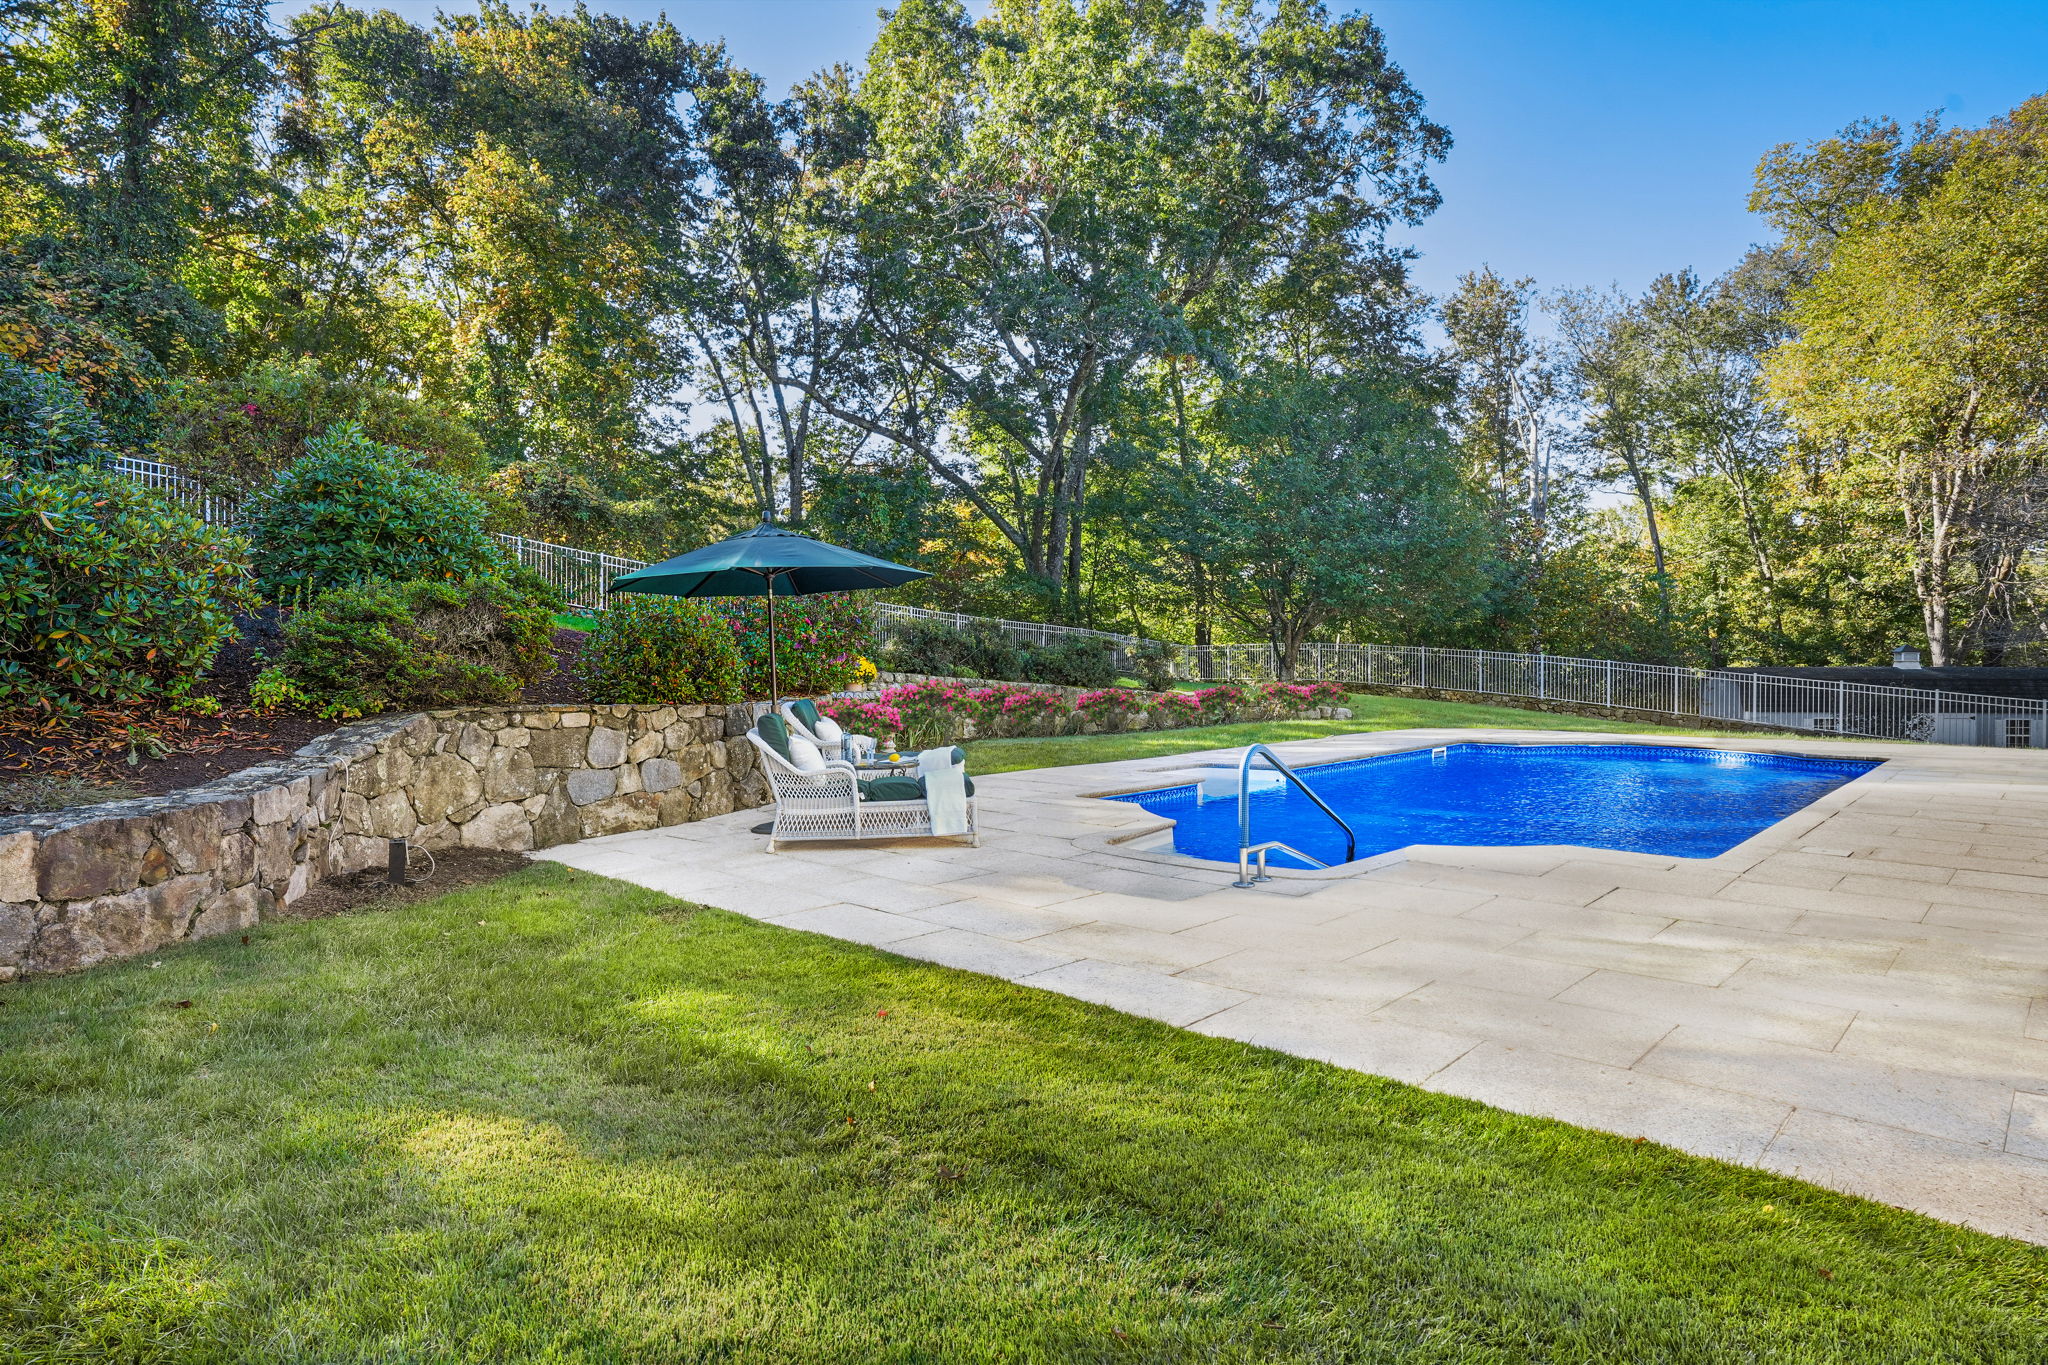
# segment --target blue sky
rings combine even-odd
[[[2041,0],[1921,0],[1915,4],[1865,0],[1390,0],[1359,6],[1336,2],[1332,11],[1366,8],[1386,30],[1390,49],[1457,143],[1438,175],[1445,204],[1426,224],[1401,235],[1423,252],[1416,279],[1433,293],[1451,288],[1458,274],[1486,262],[1505,274],[1534,276],[1544,289],[1615,284],[1637,291],[1661,271],[1691,266],[1711,276],[1767,233],[1743,208],[1755,161],[1773,144],[1819,138],[1866,114],[1910,119],[1940,109],[1953,121],[1979,123],[2048,88],[2048,4]],[[861,60],[877,25],[874,0],[591,0],[592,6],[645,19],[663,11],[693,38],[720,38],[778,91],[823,65]],[[436,6],[402,1],[385,6],[424,22]]]

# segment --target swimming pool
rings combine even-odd
[[[1298,773],[1355,829],[1359,859],[1411,845],[1574,845],[1684,857],[1714,857],[1874,767],[1880,760],[1818,758],[1653,745],[1515,745],[1467,743],[1302,768]],[[1239,838],[1235,766],[1228,773],[1228,795],[1203,798],[1201,782],[1113,797],[1174,820],[1174,851],[1192,857],[1235,863]],[[1289,783],[1252,792],[1252,842],[1278,839],[1332,865],[1344,861],[1344,836],[1333,821]],[[1274,866],[1309,866],[1276,850],[1270,857]]]

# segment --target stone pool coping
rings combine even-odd
[[[1791,844],[1854,798],[1843,793],[1883,772],[1888,755],[1848,754],[1797,749],[1718,734],[1702,739],[1674,740],[1659,736],[1629,736],[1629,743],[1657,747],[1724,750],[1794,758],[1872,758],[1879,766],[1860,774],[1713,858],[1684,860],[1690,865],[1748,866],[1744,860],[1758,849]],[[1187,784],[1214,767],[1192,767],[1177,756],[1150,781],[1081,793],[1081,797],[1139,809],[1150,821],[1132,829],[1084,839],[1084,847],[1162,866],[1193,865],[1237,875],[1236,863],[1184,854],[1171,847],[1171,833],[1177,822],[1113,798]],[[1321,882],[1341,880],[1419,857],[1442,861],[1472,848],[1505,847],[1617,860],[1623,865],[1662,865],[1675,856],[1593,848],[1585,845],[1461,845],[1412,844],[1325,869],[1303,869],[1269,866],[1270,880]],[[1316,768],[1394,754],[1425,752],[1447,745],[1416,743],[1289,764],[1298,774],[1311,774]],[[1575,734],[1573,740],[1455,740],[1454,744],[1510,744],[1520,747],[1614,747],[1619,737]]]
[[[770,856],[749,814],[583,841],[538,855],[786,927],[816,932],[1496,1105],[1782,1173],[1999,1234],[2048,1244],[2048,756],[2034,751],[1711,736],[1708,747],[1888,760],[1717,859],[1689,859],[1568,847],[1419,847],[1339,877],[1291,876],[1239,891],[1234,870],[1142,853],[1121,842],[1157,816],[1099,794],[1166,785],[1162,778],[1238,750],[989,775],[977,780],[983,847],[934,840],[796,845]],[[1534,731],[1413,730],[1273,744],[1290,765],[1455,742],[1703,744],[1701,738]]]

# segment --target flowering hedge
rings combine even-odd
[[[864,671],[872,672],[862,655],[869,646],[871,627],[866,604],[855,594],[825,594],[776,600],[776,661],[781,691],[786,696],[819,695],[859,685]],[[769,688],[769,657],[766,602],[763,598],[705,599],[729,625],[740,654],[744,687],[748,696],[767,697]]]
[[[905,720],[901,712],[894,706],[878,701],[832,698],[817,702],[820,714],[832,719],[848,732],[868,735],[888,743],[904,731]]]
[[[1345,693],[1336,684],[1278,685],[1252,693],[1229,683],[1198,693],[1153,693],[1130,689],[1097,689],[1074,696],[1062,690],[1011,683],[973,687],[958,681],[936,679],[887,687],[872,701],[839,698],[820,702],[820,709],[846,728],[910,750],[936,746],[966,738],[1041,736],[1095,730],[1166,729],[1296,713],[1344,699]]]
[[[1127,689],[1111,688],[1082,693],[1076,700],[1075,709],[1090,721],[1104,728],[1123,728],[1131,716],[1148,711],[1150,698]]]
[[[1244,688],[1235,684],[1224,683],[1194,692],[1193,697],[1210,723],[1224,723],[1230,720],[1243,718],[1247,710],[1248,696]]]

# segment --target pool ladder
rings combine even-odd
[[[1352,827],[1265,744],[1253,744],[1247,748],[1241,761],[1238,794],[1240,845],[1238,855],[1239,877],[1233,886],[1246,889],[1271,878],[1266,866],[1268,852],[1277,849],[1302,859],[1319,868],[1326,868],[1330,865],[1279,840],[1271,840],[1255,844],[1251,840],[1249,794],[1250,776],[1253,760],[1261,756],[1343,829],[1346,841],[1345,862],[1355,859],[1356,837]],[[1256,858],[1256,875],[1252,872]]]

